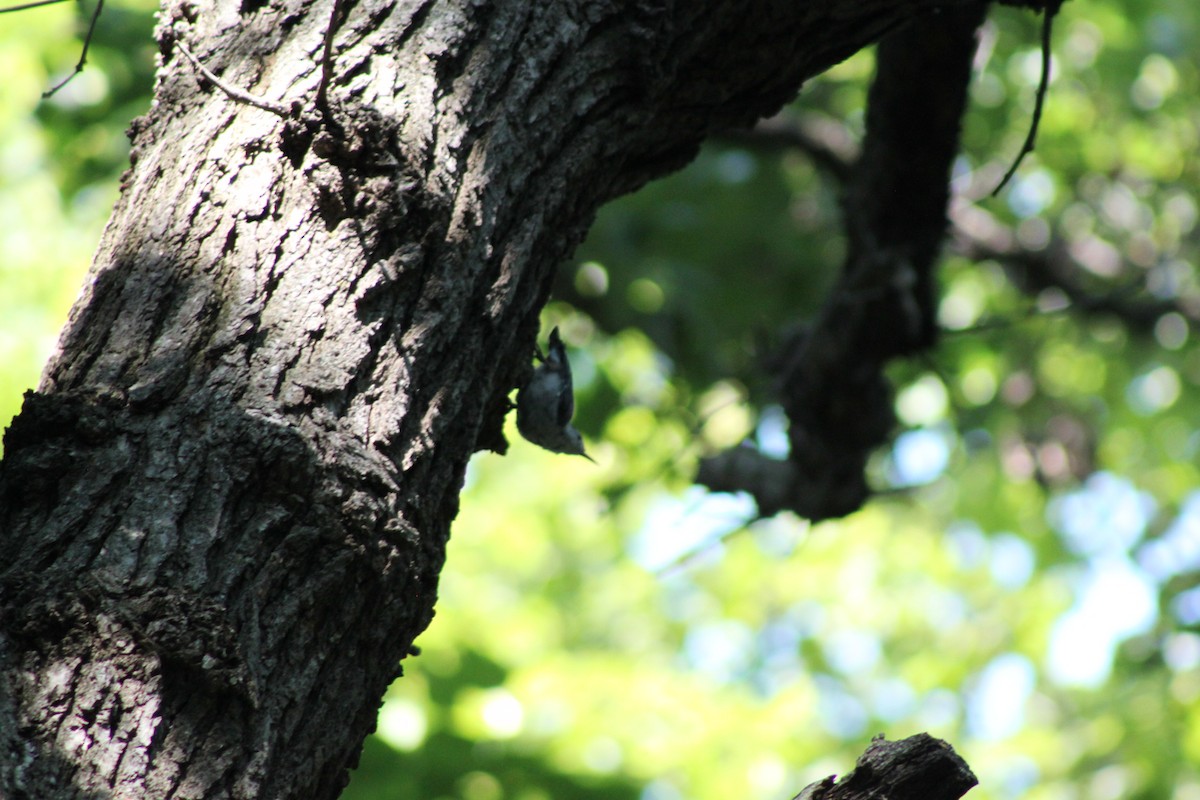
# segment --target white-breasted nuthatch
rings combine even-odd
[[[528,382],[517,392],[517,426],[520,433],[529,441],[551,452],[580,455],[595,463],[586,453],[581,435],[570,423],[574,412],[573,384],[571,370],[565,348],[556,327],[550,332],[547,355],[543,356],[538,350],[534,356],[542,363],[535,368]]]

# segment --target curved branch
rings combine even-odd
[[[860,508],[870,494],[864,472],[870,453],[886,441],[894,425],[890,387],[883,373],[887,361],[931,347],[936,337],[933,270],[945,229],[950,170],[958,149],[959,130],[976,43],[975,31],[983,19],[987,3],[975,3],[920,19],[884,40],[877,50],[877,72],[868,97],[867,130],[862,154],[851,170],[843,207],[850,248],[839,280],[813,324],[786,344],[776,362],[783,408],[789,417],[790,461],[796,472],[784,506],[813,521],[846,515]],[[773,483],[741,486],[756,496],[762,510],[781,507],[780,493]],[[729,476],[731,471],[706,463],[699,474]],[[820,148],[826,165],[840,163]]]
[[[332,32],[326,3],[223,3],[165,4],[159,28],[162,58],[153,106],[133,127],[132,165],[88,282],[40,386],[8,431],[0,476],[0,794],[48,796],[69,785],[79,794],[204,797],[335,797],[373,722],[380,698],[415,637],[429,623],[466,465],[476,447],[499,441],[509,391],[521,381],[554,270],[578,241],[601,203],[685,163],[707,133],[773,113],[810,77],[925,10],[971,6],[968,0],[697,2],[557,0],[540,4],[445,0],[366,6],[345,0],[332,64],[322,56]],[[187,59],[169,58],[176,35],[227,85],[290,103],[325,90],[339,130],[253,113],[199,87]],[[875,289],[852,281],[849,306]],[[887,253],[899,247],[875,231]]]

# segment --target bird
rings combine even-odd
[[[528,381],[518,391],[516,404],[518,430],[526,440],[553,453],[578,455],[596,463],[586,452],[581,434],[571,424],[574,412],[574,400],[572,374],[566,351],[557,327],[550,331],[547,353],[543,356],[535,346],[535,357],[539,362]]]

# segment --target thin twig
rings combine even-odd
[[[98,19],[103,7],[103,0],[98,0],[94,11],[84,40],[80,58],[73,72],[67,76],[57,84],[42,94],[42,99],[47,99],[52,96],[83,70],[91,41],[95,31]]]
[[[284,118],[291,116],[288,106],[258,97],[223,81],[201,63],[180,40],[176,40],[174,44],[198,72],[207,80],[234,99],[260,109]]]
[[[795,148],[808,155],[816,167],[823,170],[842,183],[849,183],[854,162],[858,155],[844,126],[818,117],[811,113],[797,119],[779,116],[759,122],[754,128],[747,130],[732,129],[720,131],[716,135],[719,140],[742,146],[748,145],[766,150]]]
[[[991,194],[994,198],[1012,178],[1026,155],[1033,152],[1048,87],[1051,65],[1051,40],[1052,22],[1061,4],[1061,0],[1052,0],[1043,9],[1041,77],[1036,95],[1032,121],[1026,138],[1019,153],[1006,173]]]
[[[0,8],[0,13],[15,12],[57,3],[65,1],[63,0],[38,0],[35,2],[31,2],[19,5]]]
[[[332,79],[332,58],[333,40],[343,8],[344,0],[334,0],[329,22],[324,35],[320,79],[316,93],[316,106],[323,112],[327,110],[327,97],[328,87]]]

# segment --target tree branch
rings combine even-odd
[[[1070,308],[1084,314],[1101,314],[1116,317],[1132,330],[1144,334],[1152,332],[1159,319],[1165,314],[1178,313],[1195,326],[1200,326],[1200,296],[1161,300],[1130,297],[1145,291],[1143,286],[1129,286],[1113,289],[1087,283],[1092,273],[1075,253],[1077,248],[1060,235],[1052,234],[1047,244],[1036,251],[1021,245],[1015,232],[983,208],[962,197],[951,201],[948,217],[950,245],[958,255],[975,262],[993,260],[1005,266],[1015,286],[1033,297],[1046,288],[1060,289],[1070,302]],[[758,151],[793,150],[806,154],[822,172],[842,183],[848,181],[858,155],[856,146],[844,125],[806,113],[798,118],[781,116],[767,120],[752,130],[723,132],[718,138],[726,144],[753,148]]]
[[[843,207],[850,248],[840,278],[814,323],[784,344],[775,362],[784,408],[789,418],[790,463],[795,469],[788,491],[780,493],[777,480],[740,486],[755,495],[762,509],[786,507],[813,521],[842,516],[860,508],[869,495],[864,472],[870,453],[886,441],[894,425],[890,388],[882,371],[889,360],[931,347],[936,337],[932,272],[945,229],[950,167],[957,153],[959,128],[976,44],[975,31],[983,19],[987,4],[977,3],[922,18],[885,39],[878,47],[876,76],[868,97],[867,131],[862,154],[851,170]],[[803,133],[795,138],[820,155],[830,171],[841,175],[840,159]],[[700,479],[751,473],[708,462],[701,465]],[[768,472],[778,478],[778,467]]]
[[[56,4],[66,0],[37,0],[34,2],[29,2],[12,6],[8,6],[0,8],[0,14],[12,12],[17,12],[47,5]]]
[[[854,770],[835,783],[833,776],[806,786],[793,800],[875,800],[882,797],[891,800],[957,800],[979,782],[966,763],[946,742],[922,733],[897,741],[888,741],[881,735],[874,738],[868,748],[858,759]]]
[[[1015,234],[984,209],[964,203],[955,203],[952,208],[952,240],[955,251],[964,257],[976,261],[993,260],[1003,265],[1014,285],[1027,294],[1034,296],[1047,289],[1058,289],[1069,300],[1072,308],[1084,314],[1114,316],[1132,331],[1149,334],[1165,314],[1178,313],[1195,328],[1200,324],[1200,296],[1164,300],[1132,297],[1144,291],[1144,286],[1132,285],[1114,289],[1087,285],[1091,273],[1075,253],[1077,248],[1060,236],[1052,236],[1046,246],[1038,250],[1030,250],[1019,243]]]
[[[1033,152],[1050,79],[1051,61],[1051,41],[1053,20],[1061,4],[1061,0],[1054,0],[1043,7],[1043,20],[1041,40],[1041,76],[1036,94],[1033,114],[1028,132],[1020,150],[1010,167],[992,192],[992,196],[997,196],[1015,174],[1026,155]]]
[[[86,63],[87,54],[95,31],[98,20],[103,8],[103,0],[97,0],[83,43],[80,57],[73,71],[59,82],[43,93],[42,98],[47,99],[53,96],[83,70]],[[4,10],[17,10],[30,7],[29,5]]]
[[[811,113],[806,113],[797,118],[787,115],[781,115],[762,121],[752,129],[723,131],[715,136],[717,140],[733,146],[748,146],[763,152],[778,150],[797,150],[808,155],[816,167],[840,183],[848,184],[853,174],[853,164],[859,153],[858,145],[843,124]]]
[[[323,4],[165,3],[158,29],[164,58],[149,111],[132,126],[132,166],[83,293],[39,386],[6,434],[0,487],[0,794],[103,796],[272,797],[332,798],[339,794],[399,662],[430,619],[468,461],[476,447],[501,435],[506,396],[520,380],[555,269],[579,241],[600,204],[684,164],[707,133],[776,112],[804,81],[925,9],[961,7],[961,0],[922,0],[677,4],[426,2],[363,7],[348,0],[329,86],[346,132],[334,158],[307,126],[279,126],[198,88],[192,67],[170,56],[174,36],[220,57],[229,84],[278,87],[304,97],[318,89],[331,16]],[[870,214],[863,227],[880,247],[859,248],[837,304],[812,340],[830,337],[896,282],[857,267],[914,259]],[[814,412],[811,432],[834,451],[837,422]],[[862,383],[851,376],[848,387],[830,384],[835,401]]]
[[[259,97],[223,81],[197,59],[180,39],[176,39],[173,44],[185,57],[196,71],[206,80],[211,83],[234,100],[285,118],[289,116],[289,109],[282,104]]]

